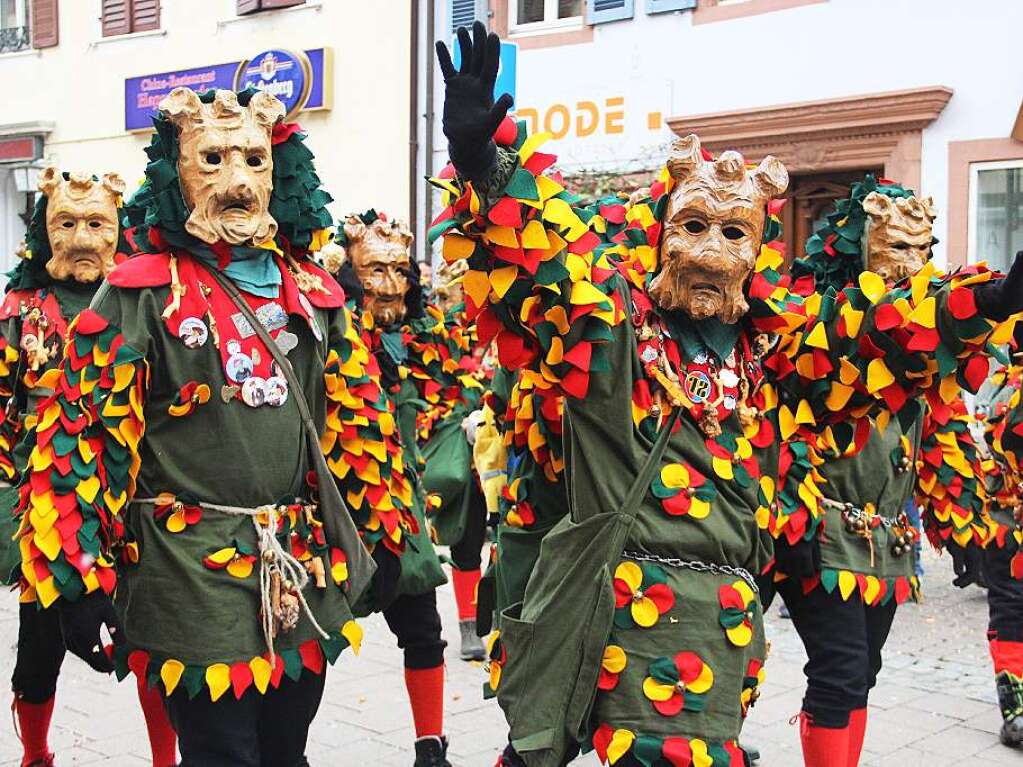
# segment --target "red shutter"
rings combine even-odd
[[[103,37],[126,34],[131,32],[128,0],[102,0],[102,33]]]
[[[160,0],[131,0],[131,32],[139,32],[160,29]]]
[[[260,0],[237,0],[237,15],[246,15],[259,11],[261,6]]]
[[[58,0],[32,0],[31,7],[30,27],[32,44],[35,48],[43,48],[57,46],[59,37],[58,32]]]
[[[304,4],[306,0],[262,0],[262,8],[265,10],[283,8],[296,6]]]

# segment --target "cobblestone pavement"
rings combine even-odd
[[[925,603],[901,607],[886,649],[885,668],[872,698],[863,767],[1023,766],[1023,754],[1000,746],[997,739],[999,723],[984,636],[987,612],[983,592],[973,587],[964,593],[949,586],[949,562],[926,553]],[[412,724],[404,691],[400,655],[382,619],[365,620],[366,640],[359,658],[347,653],[329,675],[324,704],[312,730],[308,754],[313,767],[361,765],[411,766]],[[114,767],[141,767],[149,763],[147,742],[132,683],[118,684],[91,671],[70,655],[60,682],[51,743],[59,765],[110,765]],[[803,650],[790,623],[777,617],[776,607],[768,620],[772,650],[764,692],[745,727],[743,741],[761,748],[760,767],[799,767],[798,727],[788,721],[800,709]],[[454,767],[491,767],[504,740],[503,718],[495,702],[481,701],[482,668],[457,659],[457,626],[453,596],[449,586],[442,591],[440,603],[447,641],[448,679],[445,704]],[[5,669],[12,669],[17,628],[16,600],[10,594],[0,608],[0,651]],[[0,725],[0,767],[17,766],[20,747],[12,725]],[[593,755],[574,762],[581,767],[596,767]]]

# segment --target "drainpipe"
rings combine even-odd
[[[410,0],[410,71],[409,94],[409,195],[407,220],[412,231],[416,231],[418,178],[417,167],[418,162],[419,140],[418,136],[419,120],[418,98],[419,88],[419,0]]]

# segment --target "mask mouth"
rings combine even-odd
[[[711,293],[718,295],[723,295],[723,292],[720,287],[708,282],[697,282],[691,284],[691,290],[695,291]]]
[[[222,214],[238,214],[249,215],[254,212],[255,204],[254,196],[248,195],[225,197],[220,204],[220,210]]]

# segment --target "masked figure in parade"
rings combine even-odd
[[[322,697],[326,666],[362,637],[351,608],[368,589],[375,567],[367,547],[401,555],[414,520],[394,414],[380,388],[374,360],[365,347],[337,283],[310,258],[329,237],[328,194],[322,190],[297,125],[283,123],[284,106],[268,93],[175,89],[159,105],[144,184],[128,205],[136,254],[111,272],[89,307],[70,325],[66,359],[40,381],[54,393],[40,403],[28,471],[21,488],[23,577],[42,607],[58,611],[68,647],[98,671],[135,675],[163,696],[186,764],[304,765],[308,729]],[[115,640],[108,653],[99,645],[103,623]]]
[[[360,216],[350,216],[339,228],[337,241],[344,247],[345,257],[338,274],[366,337],[367,344],[379,367],[383,389],[397,418],[404,464],[412,490],[410,509],[416,519],[416,532],[400,562],[400,571],[389,594],[380,594],[370,609],[382,612],[404,655],[405,679],[416,731],[416,767],[450,767],[446,757],[448,743],[443,731],[443,714],[445,674],[441,620],[437,610],[436,588],[447,581],[432,543],[425,515],[427,500],[421,480],[424,464],[417,438],[418,423],[430,406],[426,397],[435,394],[434,379],[428,372],[435,362],[440,365],[442,338],[431,330],[441,320],[427,313],[416,262],[411,252],[412,234],[404,223],[370,211]]]
[[[986,497],[985,514],[978,520],[967,516],[954,506],[951,513],[953,536],[971,537],[971,543],[984,537],[981,574],[986,591],[989,610],[987,637],[994,670],[999,709],[1003,720],[999,738],[1004,745],[1017,748],[1023,745],[1023,503],[1020,498],[1023,485],[1023,398],[1021,392],[1023,369],[1019,355],[1023,342],[1023,327],[1018,326],[1011,360],[994,371],[976,398],[976,417],[984,426],[984,454],[979,474],[983,483],[979,491]],[[943,444],[963,439],[958,432]],[[964,476],[963,487],[970,490],[969,478]]]
[[[444,122],[453,168],[436,179],[447,204],[431,231],[444,237],[444,260],[469,260],[464,284],[468,317],[476,319],[481,343],[496,339],[502,366],[528,369],[565,396],[563,423],[568,514],[545,538],[522,603],[502,613],[503,668],[497,694],[511,729],[505,764],[562,765],[577,746],[594,748],[602,762],[644,766],[658,761],[736,767],[746,760],[737,742],[743,718],[758,693],[766,652],[757,577],[774,559],[770,523],[804,482],[813,482],[812,465],[796,438],[797,427],[814,421],[820,431],[901,407],[985,360],[985,344],[1020,307],[1021,265],[1002,281],[989,272],[927,277],[918,287],[887,292],[880,277],[841,292],[798,296],[781,276],[774,200],[789,180],[782,164],[770,156],[750,169],[734,151],[706,160],[695,135],[676,140],[648,195],[607,200],[594,213],[545,172],[556,159],[537,150],[542,140],[504,117],[511,99],[492,100],[500,42],[479,24],[471,37],[460,29],[461,70],[455,70],[443,42],[437,48],[446,86]]]
[[[29,227],[21,261],[8,276],[7,294],[0,308],[0,402],[5,412],[0,443],[0,469],[5,480],[0,496],[2,510],[3,579],[21,585],[17,660],[13,676],[14,708],[23,749],[22,765],[40,767],[52,764],[48,735],[59,672],[66,652],[58,611],[41,609],[39,597],[30,579],[21,574],[19,545],[11,540],[19,522],[11,513],[18,504],[17,483],[26,476],[32,444],[28,432],[37,404],[52,393],[43,379],[62,362],[68,325],[90,302],[124,245],[119,218],[125,183],[114,173],[99,178],[79,173],[62,173],[50,166],[40,174],[39,195]],[[154,767],[167,767],[176,763],[175,737],[159,696],[139,685],[139,695],[148,728]]]
[[[891,409],[821,430],[818,423],[797,419],[794,449],[807,450],[815,480],[772,517],[771,532],[776,537],[777,585],[809,657],[805,669],[808,682],[801,713],[801,737],[806,765],[858,766],[867,722],[867,700],[881,667],[881,653],[899,604],[918,595],[919,587],[915,570],[919,531],[910,519],[924,432],[936,419],[947,421],[960,397],[960,383],[975,391],[982,381],[987,360],[979,356],[962,374],[967,380],[951,380],[925,391],[925,397],[904,400],[900,393],[889,392],[884,398]],[[806,245],[806,256],[792,264],[793,291],[806,296],[896,289],[891,295],[924,296],[937,271],[930,263],[934,204],[894,182],[869,176],[852,185],[850,197],[838,201]],[[927,306],[915,310],[915,319],[936,339],[938,316]],[[940,492],[933,464],[922,464],[923,482],[934,493]],[[894,348],[884,358],[888,368],[907,364],[906,357]],[[855,315],[845,314],[845,323],[856,322]],[[920,340],[908,349],[926,347]],[[937,360],[940,368],[944,360],[939,350]]]

